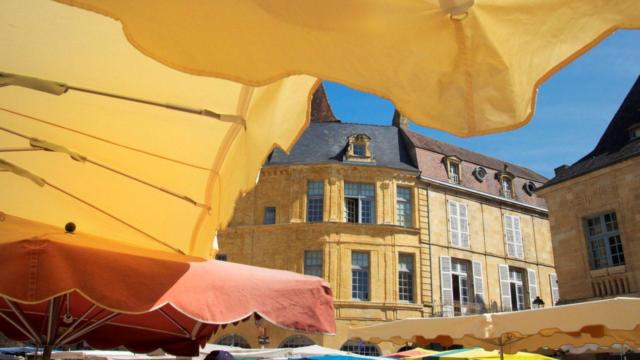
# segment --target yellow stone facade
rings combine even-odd
[[[549,207],[553,245],[557,263],[558,279],[561,291],[560,300],[568,302],[597,297],[603,297],[619,295],[638,294],[640,290],[640,219],[640,157],[635,157],[571,179],[538,191],[538,195],[544,197]],[[619,233],[625,257],[625,265],[608,267],[592,270],[585,224],[585,219],[605,213],[616,212]]]
[[[499,200],[484,198],[480,195],[466,192],[458,189],[437,184],[427,184],[425,191],[428,198],[428,216],[431,266],[434,310],[436,314],[442,310],[443,301],[442,297],[440,271],[440,260],[442,256],[465,261],[469,263],[478,262],[481,266],[483,296],[484,303],[467,305],[469,313],[481,312],[483,307],[488,311],[495,312],[505,309],[501,296],[499,265],[503,264],[522,270],[525,277],[530,269],[534,271],[538,295],[548,307],[555,303],[551,291],[552,284],[550,275],[555,273],[549,225],[546,211]],[[452,246],[449,231],[449,221],[447,207],[450,201],[466,204],[468,216],[469,236],[469,247]],[[505,243],[504,215],[517,216],[520,220],[523,248],[523,259],[507,255]],[[526,307],[531,307],[531,299],[525,299]]]
[[[219,234],[220,253],[229,261],[304,273],[304,251],[321,250],[323,255],[323,277],[332,285],[338,330],[335,336],[303,334],[317,344],[338,349],[347,341],[348,328],[404,318],[439,316],[442,302],[440,287],[440,256],[445,255],[461,259],[480,261],[483,265],[485,295],[488,311],[495,302],[497,308],[501,308],[500,285],[497,264],[507,264],[524,269],[536,269],[539,293],[546,304],[552,304],[549,276],[554,266],[548,221],[544,210],[510,204],[469,192],[423,181],[417,172],[350,163],[340,164],[271,165],[263,168],[257,186],[238,201],[232,222],[227,230]],[[344,217],[344,182],[375,183],[375,224],[346,223]],[[457,248],[449,245],[447,206],[449,199],[466,203],[469,211],[470,248]],[[369,301],[352,300],[351,251],[368,251],[370,258]],[[512,259],[505,256],[503,216],[506,212],[520,217],[525,251],[524,260]],[[398,258],[401,253],[414,255],[413,302],[400,302],[398,291]],[[307,181],[323,181],[324,187],[323,222],[306,223]],[[217,342],[225,336],[236,334],[245,339],[251,347],[258,347],[258,330],[252,319],[236,326],[229,326],[215,335],[211,342]],[[411,188],[412,227],[399,226],[396,210],[396,190],[398,186]],[[271,347],[277,347],[294,332],[266,325]],[[265,207],[276,207],[276,224],[263,225]],[[383,343],[378,347],[385,354],[398,350],[391,343]]]
[[[350,165],[288,165],[263,167],[257,187],[238,201],[234,217],[229,229],[219,235],[220,252],[230,261],[303,273],[305,250],[323,250],[323,276],[332,286],[337,322],[337,336],[306,335],[317,344],[339,349],[346,340],[348,327],[368,325],[376,322],[411,317],[421,317],[427,315],[421,302],[411,303],[398,302],[397,287],[397,259],[399,253],[414,254],[416,261],[415,273],[420,274],[420,230],[416,227],[403,227],[396,224],[396,186],[413,188],[413,199],[417,198],[417,173],[378,167]],[[368,183],[375,184],[375,224],[361,224],[345,223],[343,206],[344,182]],[[368,252],[370,257],[370,301],[353,301],[351,297],[351,254],[353,250]],[[306,191],[307,181],[324,181],[323,223],[306,223]],[[258,347],[256,326],[250,322],[241,324],[236,328],[228,328],[215,337],[213,341],[231,333],[238,333],[254,347]],[[273,346],[278,346],[291,332],[269,326],[267,332]],[[262,225],[264,207],[276,207],[276,224]],[[421,288],[414,284],[415,298],[422,299]],[[412,208],[413,225],[419,217],[415,204]]]

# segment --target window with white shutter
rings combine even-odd
[[[529,296],[530,300],[529,304],[533,306],[535,298],[539,295],[537,281],[537,274],[535,270],[533,269],[527,269],[527,273],[528,275],[527,279],[529,292]]]
[[[443,316],[450,317],[454,315],[453,306],[453,287],[451,271],[451,258],[447,256],[440,256],[440,263],[441,285],[441,294],[442,310]]]
[[[504,214],[504,227],[505,239],[507,254],[510,257],[520,258],[520,259],[524,258],[523,249],[523,243],[522,239],[520,223],[520,219],[518,216],[508,215]]]
[[[469,247],[469,234],[467,210],[467,205],[460,202],[449,200],[448,207],[450,241],[453,246]]]
[[[484,293],[483,278],[482,263],[477,261],[472,261],[473,279],[474,301],[478,306],[478,310],[484,309]]]
[[[499,264],[499,274],[501,295],[502,311],[512,311],[511,298],[511,291],[510,284],[509,269],[508,265],[504,264]]]
[[[552,306],[555,306],[559,300],[560,299],[558,283],[557,276],[558,275],[554,273],[550,273],[552,274],[549,274],[549,278],[551,291],[552,301]]]

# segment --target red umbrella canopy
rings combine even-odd
[[[214,260],[204,261],[194,258],[146,250],[124,249],[113,241],[82,234],[65,233],[61,229],[0,213],[0,259],[4,273],[0,281],[0,330],[12,339],[29,341],[48,348],[85,341],[94,348],[104,349],[123,346],[134,352],[148,352],[159,348],[176,355],[196,356],[199,349],[221,325],[237,322],[255,315],[281,326],[297,330],[324,333],[335,333],[334,311],[330,287],[323,279],[283,271],[260,268]]]

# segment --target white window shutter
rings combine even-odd
[[[509,277],[509,269],[508,265],[504,264],[498,264],[499,269],[500,287],[501,293],[502,311],[512,311],[511,300],[511,291]]]
[[[458,204],[459,215],[460,227],[459,225],[460,233],[460,245],[463,247],[469,247],[469,233],[468,222],[467,209],[467,205],[462,203]]]
[[[443,316],[453,316],[453,285],[451,271],[451,258],[448,256],[440,256],[440,263],[441,285],[442,308]]]
[[[557,274],[553,273],[550,273],[549,276],[550,286],[552,298],[552,306],[555,306],[559,300],[560,299],[558,283],[557,278]]]
[[[458,212],[457,203],[453,201],[448,201],[448,215],[449,229],[450,239],[451,245],[459,246],[460,242],[459,236],[458,217]]]
[[[515,252],[516,257],[520,258],[524,258],[523,251],[523,244],[520,223],[520,218],[516,216],[513,216],[513,226],[514,238],[516,253]]]
[[[478,306],[480,310],[483,310],[485,302],[484,299],[484,289],[483,278],[482,263],[477,261],[473,261],[472,264],[473,275],[474,301]]]
[[[506,245],[507,255],[507,256],[511,257],[515,256],[515,249],[513,244],[512,221],[512,220],[510,216],[505,214],[503,217],[504,227],[504,236]]]
[[[534,301],[539,294],[538,292],[537,277],[536,271],[533,269],[527,269],[528,277],[528,284],[530,301],[530,305],[532,306]]]

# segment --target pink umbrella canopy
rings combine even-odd
[[[3,265],[3,275],[0,281],[0,331],[15,340],[31,341],[37,345],[49,348],[85,341],[94,348],[104,349],[123,346],[134,352],[149,352],[158,348],[177,355],[197,355],[199,349],[220,326],[245,320],[254,315],[286,328],[319,333],[335,333],[334,311],[330,286],[323,280],[316,277],[213,260],[205,261],[190,257],[130,248],[124,251],[110,240],[77,233],[67,233],[57,228],[4,214],[0,223],[0,261]]]

